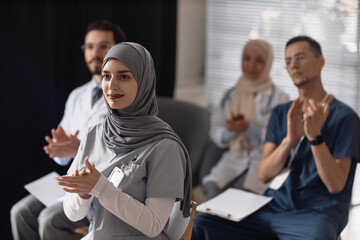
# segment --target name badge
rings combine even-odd
[[[109,181],[113,183],[115,187],[118,187],[122,181],[125,176],[124,172],[119,168],[117,167],[115,167],[110,175],[108,179],[109,179]]]

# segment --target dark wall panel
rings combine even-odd
[[[3,193],[0,202],[1,210],[0,239],[12,239],[10,229],[9,213],[12,205],[27,193],[23,185],[54,170],[62,174],[66,172],[68,167],[61,167],[56,164],[44,154],[42,148],[45,144],[44,136],[50,134],[50,129],[56,126],[62,118],[65,100],[72,89],[90,80],[91,76],[87,69],[80,47],[83,42],[83,36],[86,26],[95,19],[108,19],[120,25],[126,33],[128,41],[137,42],[145,46],[153,56],[157,74],[157,94],[163,96],[172,96],[174,88],[175,68],[176,22],[176,0],[144,0],[106,1],[58,1],[54,2],[36,1],[7,1],[0,3],[0,66],[3,85],[0,96],[1,117],[0,130],[2,172],[0,178]]]

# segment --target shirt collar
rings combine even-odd
[[[101,90],[101,85],[98,84],[94,78],[95,77],[92,77],[91,82],[92,95],[94,95],[96,91],[96,89],[100,88]]]

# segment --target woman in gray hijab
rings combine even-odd
[[[57,178],[58,184],[63,186],[66,193],[64,201],[64,212],[70,220],[76,221],[86,216],[90,219],[89,233],[83,239],[170,239],[166,233],[168,220],[175,201],[181,201],[181,207],[184,217],[189,216],[191,188],[191,172],[189,159],[187,151],[178,137],[168,125],[156,116],[158,111],[155,90],[155,71],[152,58],[148,51],[139,44],[123,42],[112,47],[104,58],[102,73],[102,87],[108,110],[108,115],[104,122],[89,129],[79,148],[78,153],[68,171],[69,175]]]

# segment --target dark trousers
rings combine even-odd
[[[278,212],[267,205],[251,215],[239,222],[235,222],[211,215],[203,213],[195,216],[194,226],[192,236],[192,240],[214,240],[218,239],[237,240],[243,239],[254,240],[274,240],[278,239],[283,240],[296,240],[314,239],[325,240],[335,240],[340,232],[338,224],[326,215],[312,210],[301,210],[289,212]]]

